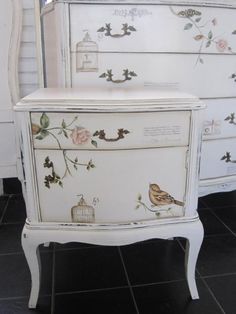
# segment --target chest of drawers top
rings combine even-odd
[[[232,7],[236,7],[236,1],[234,0],[225,0],[227,1],[219,0],[205,0],[207,1],[199,0],[53,0],[53,3],[64,3],[91,3],[112,4],[123,4],[127,3],[134,4],[156,4],[177,5],[196,5],[207,6]]]
[[[202,109],[205,106],[200,102],[198,98],[186,93],[175,90],[162,90],[149,87],[137,88],[116,88],[114,87],[103,89],[95,87],[83,87],[79,88],[67,88],[63,89],[57,88],[51,88],[41,89],[23,98],[17,105],[14,110],[21,111],[66,111],[103,112],[117,112],[154,111],[186,110]]]

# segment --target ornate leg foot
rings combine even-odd
[[[187,239],[185,257],[185,268],[187,280],[190,292],[192,299],[199,299],[199,296],[196,284],[195,273],[196,263],[203,239],[203,235],[204,235],[202,223],[199,221],[195,224],[195,228],[192,229],[190,234],[186,237]]]
[[[39,294],[40,284],[41,264],[38,243],[34,243],[34,241],[30,239],[30,232],[24,227],[22,234],[22,245],[27,262],[30,270],[31,276],[31,290],[29,302],[28,307],[34,309],[32,308],[36,308],[37,303]]]

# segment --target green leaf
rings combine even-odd
[[[91,139],[91,144],[97,148],[97,146],[98,146],[96,141],[92,140]]]
[[[160,216],[160,212],[156,212],[155,214],[158,218]]]
[[[206,47],[206,48],[210,47],[211,43],[210,39],[208,42],[207,40]]]
[[[211,39],[212,39],[213,35],[212,31],[211,30],[208,34],[208,38]]]
[[[38,136],[34,137],[39,140],[43,140],[45,137],[49,135],[49,132],[46,130],[41,130],[40,134]]]
[[[141,194],[138,194],[138,201],[141,201],[142,199],[142,198]]]
[[[34,138],[38,140],[43,140],[45,138],[41,135],[39,135]]]
[[[135,208],[136,210],[140,208],[140,205],[137,205]]]
[[[76,163],[78,163],[78,157],[76,157],[74,161]]]
[[[49,117],[45,114],[47,113],[43,113],[40,119],[40,123],[43,129],[44,128],[48,128],[50,122]]]
[[[188,30],[192,28],[193,24],[191,23],[187,23],[184,28],[184,30]]]
[[[61,128],[66,128],[66,124],[63,118],[62,122],[61,126],[63,127]]]
[[[63,133],[66,138],[68,138],[68,136],[67,132],[63,129]]]

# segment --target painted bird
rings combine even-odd
[[[152,204],[156,206],[172,204],[177,204],[175,205],[183,206],[184,204],[183,202],[175,200],[171,195],[166,192],[161,190],[158,184],[150,184],[149,187],[149,198]]]

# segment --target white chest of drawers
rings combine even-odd
[[[149,88],[111,89],[103,90],[90,88],[81,90],[65,89],[52,89],[40,90],[25,98],[16,107],[20,128],[25,168],[27,219],[22,235],[22,242],[32,275],[32,288],[29,306],[35,308],[39,289],[39,272],[37,254],[37,248],[39,244],[53,241],[63,243],[71,241],[85,242],[104,245],[122,245],[152,238],[168,238],[179,236],[188,238],[187,255],[187,277],[192,298],[198,298],[194,275],[196,261],[203,237],[203,228],[196,212],[198,195],[198,180],[201,134],[201,112],[204,106],[197,98],[176,92],[158,92]]]
[[[235,112],[236,100],[235,76],[236,30],[235,24],[236,14],[236,1],[209,0],[205,1],[198,0],[184,1],[177,0],[125,1],[92,1],[65,0],[55,1],[44,9],[43,18],[45,53],[45,64],[46,82],[48,87],[57,87],[98,86],[102,88],[121,85],[128,87],[151,85],[158,87],[177,87],[182,90],[192,93],[202,99],[210,107],[206,111],[204,126],[204,139],[199,194],[203,195],[215,192],[232,190],[236,188],[236,168],[233,163],[221,159],[227,151],[231,153],[233,161],[236,153],[232,149],[236,136],[236,127],[225,118]]]

